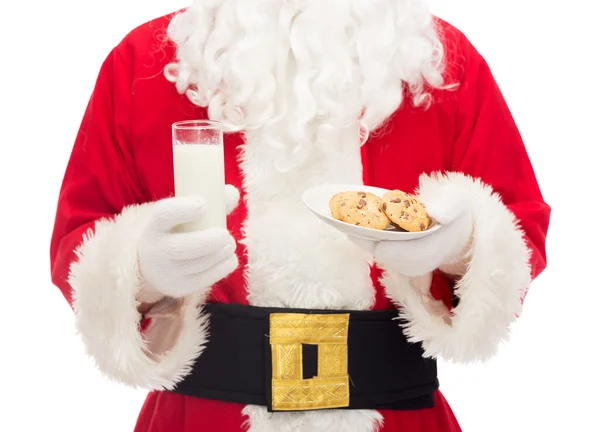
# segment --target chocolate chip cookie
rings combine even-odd
[[[390,220],[386,215],[382,209],[383,200],[372,193],[357,191],[340,192],[330,199],[329,205],[333,217],[338,220],[356,225],[381,230],[386,229],[390,224]]]
[[[382,208],[385,213],[392,223],[409,232],[418,232],[427,230],[431,226],[432,221],[427,212],[424,204],[415,197],[398,190],[394,190],[385,193],[382,198]]]

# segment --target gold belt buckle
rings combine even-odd
[[[350,398],[348,367],[348,346],[347,344],[350,314],[315,314],[275,313],[270,315],[270,340],[272,356],[272,411],[285,411],[339,408],[348,407]],[[302,344],[318,345],[318,376],[303,380]]]

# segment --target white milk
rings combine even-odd
[[[203,197],[206,201],[206,207],[200,220],[177,227],[177,231],[185,231],[200,230],[212,227],[226,227],[226,215],[224,189],[225,185],[224,172],[224,160],[223,147],[219,145],[189,144],[175,144],[173,148],[175,196],[190,196],[195,195]]]

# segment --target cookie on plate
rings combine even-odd
[[[423,203],[415,197],[399,190],[394,190],[385,193],[382,198],[382,208],[389,219],[397,226],[409,232],[419,232],[427,230],[431,226],[432,222]]]
[[[359,226],[382,230],[386,229],[390,224],[390,220],[382,209],[383,200],[372,193],[357,191],[349,191],[335,194],[330,200],[329,204],[332,216],[337,220]]]

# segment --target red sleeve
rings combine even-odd
[[[130,132],[132,109],[132,76],[135,44],[128,38],[112,51],[103,64],[73,148],[59,196],[54,230],[51,242],[51,268],[53,283],[59,287],[75,312],[75,328],[88,354],[105,376],[130,386],[156,390],[171,390],[188,371],[206,341],[206,317],[197,311],[198,296],[192,295],[184,299],[173,316],[152,320],[143,316],[143,310],[151,314],[156,311],[141,303],[139,295],[143,287],[137,260],[138,243],[153,212],[154,202],[140,185]],[[154,346],[166,346],[160,338],[169,335],[170,348],[163,353],[149,356]]]
[[[497,352],[499,346],[510,338],[512,324],[516,322],[523,308],[523,301],[531,282],[546,266],[545,239],[549,222],[550,209],[544,201],[524,144],[505,101],[485,61],[463,36],[458,50],[462,74],[458,77],[459,87],[455,89],[456,111],[451,164],[444,173],[428,173],[420,176],[419,193],[430,194],[442,191],[449,183],[460,189],[469,199],[469,211],[474,225],[461,276],[451,278],[439,271],[434,273],[430,286],[433,299],[442,301],[453,312],[446,316],[432,306],[431,300],[422,294],[430,281],[426,278],[403,278],[396,275],[393,280],[395,301],[402,305],[402,313],[411,342],[421,342],[426,357],[441,357],[449,361],[464,363],[487,360]]]
[[[102,66],[78,132],[65,173],[58,200],[54,229],[51,240],[50,256],[52,281],[60,289],[67,300],[71,303],[71,289],[67,281],[70,263],[75,259],[74,249],[82,242],[84,234],[94,226],[94,222],[105,217],[112,217],[127,205],[142,202],[143,196],[135,172],[134,161],[128,131],[131,103],[130,76],[127,58],[118,46],[108,56]]]
[[[476,179],[480,179],[497,193],[506,207],[516,218],[524,234],[524,240],[531,253],[529,261],[532,279],[536,278],[546,267],[546,255],[545,244],[551,210],[544,200],[522,138],[504,97],[486,61],[465,37],[461,35],[458,50],[463,56],[463,70],[458,95],[455,136],[451,171],[463,173]],[[457,279],[450,278],[438,271],[434,273],[431,290],[434,298],[441,300],[451,309],[456,306],[457,299],[453,292]]]
[[[537,277],[546,266],[545,241],[549,223],[550,208],[544,201],[532,165],[521,136],[505,100],[486,62],[470,43],[464,40],[466,57],[464,77],[459,90],[459,99],[457,117],[457,132],[454,151],[453,170],[461,172],[480,179],[498,193],[506,207],[516,216],[531,251],[530,261],[532,278]]]

